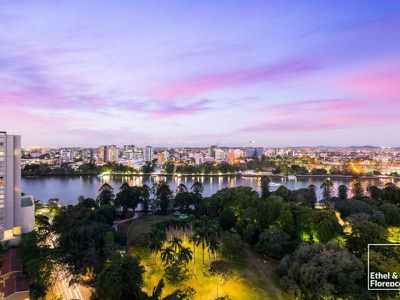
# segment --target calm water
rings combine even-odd
[[[127,182],[131,185],[139,185],[146,184],[151,187],[153,183],[159,181],[161,177],[139,176],[131,177],[115,176],[108,176],[100,178],[96,176],[56,176],[52,177],[28,178],[22,178],[22,191],[44,202],[51,198],[59,198],[62,204],[76,203],[79,196],[83,195],[87,197],[95,198],[100,187],[103,183],[107,182],[117,191],[123,182]],[[183,183],[189,188],[196,181],[201,181],[204,187],[204,196],[208,196],[225,187],[245,186],[249,186],[259,191],[258,178],[242,178],[238,176],[219,176],[215,177],[207,176],[183,176],[181,177],[162,177],[161,179],[167,182],[174,191],[179,183]],[[277,178],[270,179],[274,183],[279,183],[290,189],[295,189],[304,188],[312,184],[319,188],[324,178],[300,178],[295,181],[282,180]],[[362,183],[365,188],[371,185],[382,185],[390,180],[384,179],[363,179]],[[344,184],[351,187],[355,180],[351,179],[339,178],[341,179],[332,179],[336,189],[339,185]],[[279,186],[271,186],[272,191],[276,190]],[[321,192],[318,188],[318,196],[321,197]],[[394,182],[400,186],[398,181]]]

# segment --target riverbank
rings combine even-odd
[[[104,176],[127,177],[145,177],[143,176],[153,177],[201,177],[205,176],[210,177],[229,177],[236,176],[234,177],[253,178],[258,178],[263,176],[267,176],[273,178],[287,179],[287,178],[293,176],[297,179],[305,179],[310,178],[323,179],[327,178],[338,179],[389,179],[400,180],[400,177],[398,177],[387,175],[343,175],[337,174],[315,175],[311,174],[305,175],[289,175],[279,174],[261,173],[248,174],[236,172],[237,173],[208,173],[210,174],[202,173],[103,173],[95,174],[91,173],[73,174],[51,174],[29,175],[24,174],[21,176],[25,178],[58,177],[68,177],[91,176],[106,177]],[[294,178],[292,177],[292,181]]]

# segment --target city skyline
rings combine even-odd
[[[247,146],[250,140],[255,140],[257,146],[273,147],[336,146],[359,146],[366,145],[399,147],[400,127],[398,113],[400,106],[400,41],[397,30],[400,25],[400,3],[395,1],[368,2],[363,1],[326,3],[307,1],[296,7],[289,1],[264,3],[260,1],[213,2],[145,2],[114,1],[110,3],[71,1],[56,4],[45,1],[1,1],[0,9],[0,127],[9,133],[23,135],[23,146],[40,145],[52,147],[136,144],[140,145],[201,147],[213,144]]]

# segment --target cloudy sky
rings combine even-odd
[[[261,146],[316,145],[375,145],[400,146],[400,0],[346,1],[141,1],[115,0],[111,1],[81,0],[56,1],[34,0],[0,0],[0,130],[23,135],[23,145],[69,146],[130,143],[135,144],[200,146],[218,143],[222,145],[247,145],[251,139]]]

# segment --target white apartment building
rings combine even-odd
[[[151,146],[146,146],[144,150],[144,160],[147,162],[151,162],[153,159],[153,150]]]
[[[23,232],[28,232],[34,229],[34,204],[32,196],[25,196],[21,200],[21,136],[13,135],[7,135],[6,132],[0,132],[0,243],[6,243],[15,244],[19,242],[20,236]]]

